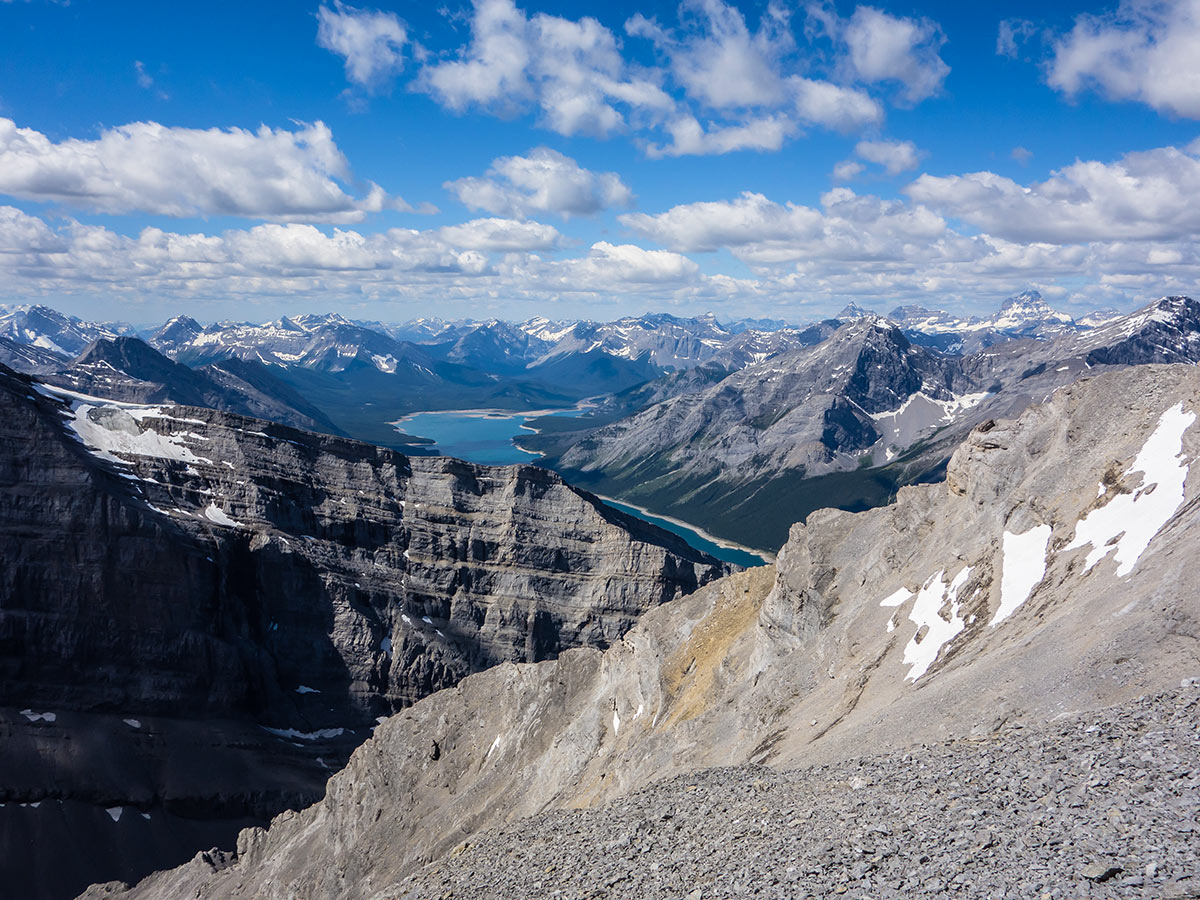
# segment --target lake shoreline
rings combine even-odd
[[[775,562],[776,555],[764,550],[747,546],[716,536],[693,524],[668,515],[658,513],[622,499],[597,493],[593,495],[610,504],[618,504],[628,507],[641,513],[643,517],[650,517],[663,520],[694,533],[705,540],[719,547],[751,555],[763,559],[762,565],[769,565]]]

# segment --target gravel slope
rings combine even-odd
[[[781,773],[757,765],[712,769],[666,781],[599,809],[544,814],[483,833],[446,860],[380,896],[408,900],[427,898],[627,897],[702,900],[739,897],[794,898],[839,896],[877,900],[920,897],[993,898],[1200,898],[1200,687],[1190,683],[1178,692],[1147,697],[1121,707],[1066,717],[1041,728],[1013,728],[982,741],[963,740]]]

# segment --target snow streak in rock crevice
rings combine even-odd
[[[1104,506],[1094,510],[1077,523],[1074,540],[1064,549],[1069,550],[1091,545],[1086,561],[1086,572],[1115,551],[1118,578],[1130,573],[1154,537],[1185,501],[1184,491],[1190,465],[1183,453],[1182,442],[1184,434],[1196,420],[1195,412],[1185,411],[1181,402],[1162,413],[1157,426],[1125,473],[1125,478],[1137,472],[1142,472],[1140,487],[1132,493],[1121,493]]]

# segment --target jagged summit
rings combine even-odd
[[[876,317],[879,315],[873,310],[864,308],[853,302],[846,305],[834,318],[843,321],[851,321],[867,317]]]

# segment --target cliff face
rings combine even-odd
[[[237,857],[199,859],[126,890],[111,884],[87,895],[143,900],[184,896],[330,898],[426,896],[423,865],[450,853],[484,829],[541,811],[598,805],[657,780],[710,766],[749,763],[791,766],[894,751],[893,765],[910,764],[903,748],[958,738],[989,742],[1013,728],[1041,727],[1063,715],[1122,703],[1200,677],[1197,553],[1200,549],[1200,479],[1190,465],[1200,451],[1200,372],[1193,366],[1146,366],[1081,381],[1011,421],[982,423],[953,455],[946,484],[904,488],[894,505],[857,514],[826,510],[794,528],[775,565],[736,574],[649,613],[608,652],[579,649],[538,665],[504,665],[472,677],[388,719],[330,783],[324,801],[240,834]],[[1047,781],[1032,777],[1028,785],[1002,781],[1013,802],[1047,804]],[[980,848],[1020,842],[1016,831],[1001,833]]]
[[[186,856],[246,823],[319,798],[326,779],[383,716],[497,662],[543,660],[571,647],[608,645],[620,639],[642,613],[729,570],[666,533],[609,509],[547,471],[531,467],[482,467],[444,458],[411,459],[389,450],[207,409],[120,404],[71,395],[0,369],[0,693],[7,708],[0,713],[0,827],[12,846],[38,848],[34,864],[9,853],[0,878],[26,896],[58,896],[98,878],[133,877]],[[83,856],[65,851],[76,844],[93,848]]]

